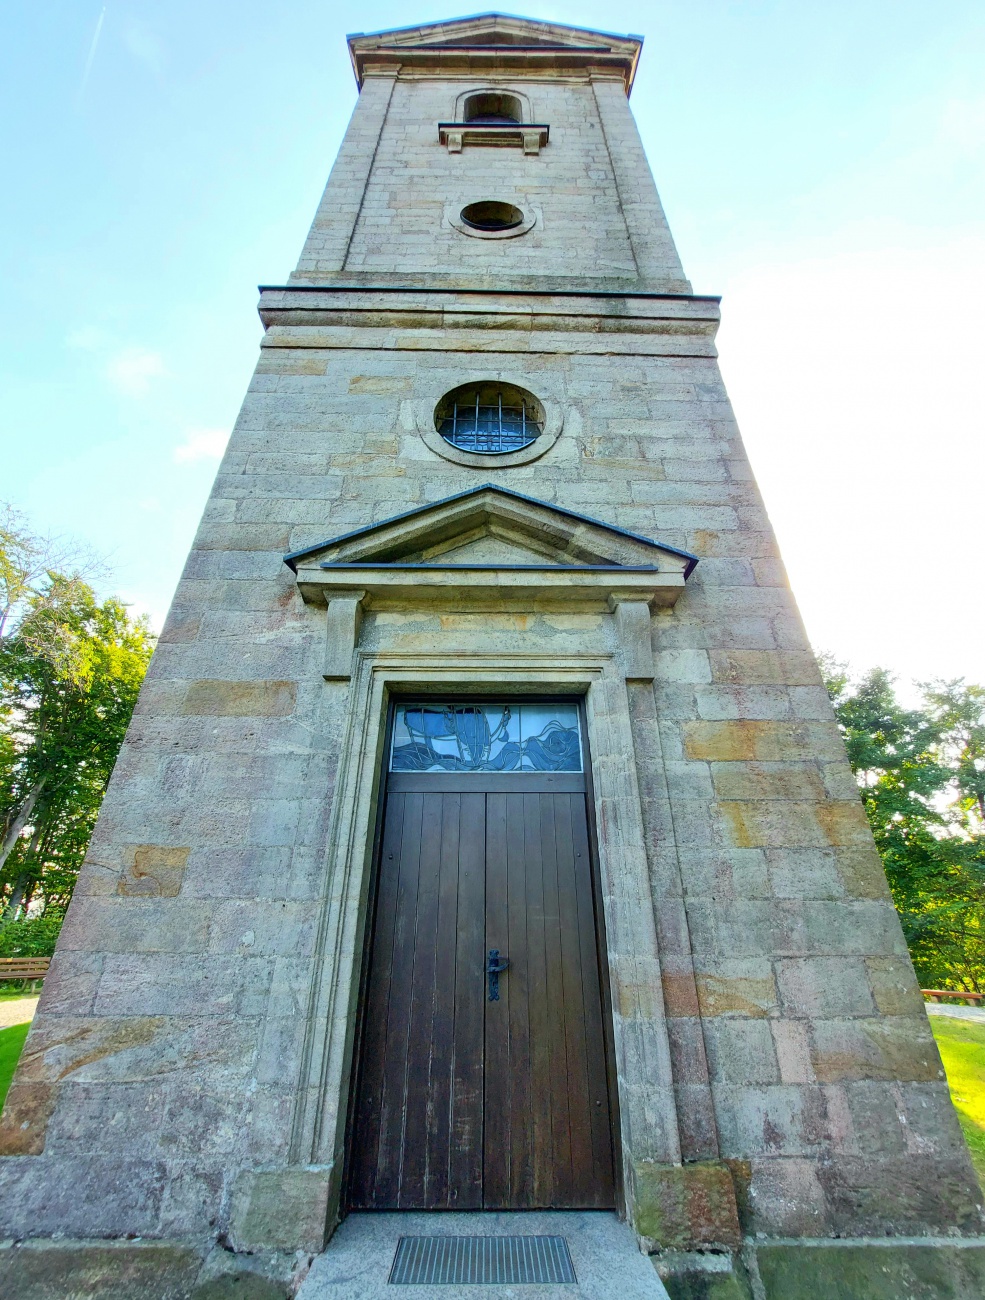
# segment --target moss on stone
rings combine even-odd
[[[634,1226],[639,1235],[667,1249],[691,1250],[709,1246],[738,1246],[740,1239],[734,1188],[728,1167],[718,1162],[701,1162],[679,1166],[640,1165],[634,1169]]]
[[[251,1272],[239,1272],[211,1279],[197,1286],[191,1294],[190,1300],[288,1300],[289,1291],[286,1285]]]
[[[879,1244],[860,1246],[839,1245],[821,1246],[762,1246],[757,1249],[757,1258],[767,1300],[980,1300],[985,1294],[985,1246]]]
[[[751,1293],[744,1281],[735,1272],[723,1273],[709,1273],[695,1271],[670,1276],[663,1279],[665,1288],[671,1300],[751,1300]]]
[[[68,1297],[83,1296],[93,1300],[192,1300],[194,1283],[203,1261],[199,1252],[188,1248],[163,1244],[116,1244],[110,1245],[37,1243],[0,1249],[0,1294],[21,1300],[64,1300]],[[243,1291],[243,1300],[269,1300],[266,1296],[253,1296]]]

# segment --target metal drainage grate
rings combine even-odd
[[[576,1283],[576,1279],[565,1237],[558,1236],[414,1236],[399,1238],[389,1283],[403,1285]]]

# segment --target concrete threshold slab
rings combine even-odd
[[[612,1213],[592,1211],[529,1211],[525,1212],[387,1212],[351,1214],[339,1228],[324,1252],[316,1259],[298,1294],[297,1300],[449,1300],[614,1300],[668,1300],[667,1293],[649,1258],[640,1252],[632,1231]],[[560,1235],[566,1239],[577,1281],[569,1284],[425,1285],[390,1285],[388,1280],[400,1236],[430,1236]]]

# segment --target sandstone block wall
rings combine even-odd
[[[551,143],[536,157],[505,149],[444,150],[435,127],[467,83],[370,75],[291,287],[264,295],[265,346],[218,475],[127,737],[0,1128],[0,1235],[193,1236],[233,1229],[247,1245],[316,1242],[332,1199],[322,1168],[297,1147],[297,1114],[320,1040],[310,990],[338,943],[326,857],[350,687],[324,681],[324,614],[303,604],[283,554],[489,481],[691,551],[701,559],[677,605],[652,618],[656,681],[625,686],[639,746],[635,755],[662,977],[645,995],[666,1026],[671,1076],[652,1085],[676,1096],[673,1145],[686,1166],[728,1165],[745,1231],[784,1237],[974,1230],[979,1197],[886,883],[714,357],[714,300],[618,297],[610,281],[630,277],[635,292],[676,292],[684,282],[621,86],[541,80],[527,89],[537,118],[551,120]],[[461,383],[487,378],[520,383],[563,411],[562,435],[538,461],[475,470],[439,456],[420,436],[439,395]],[[611,617],[369,611],[360,636],[366,649],[435,650],[449,657],[522,648],[548,656],[613,650]],[[443,224],[445,207],[509,185],[544,216],[528,235],[498,242],[469,239]],[[257,1188],[294,1208],[272,1229]],[[550,297],[596,279],[611,297]],[[330,1117],[342,1140],[345,1110]]]
[[[294,281],[319,282],[331,276],[380,283],[380,277],[398,276],[398,282],[488,285],[622,281],[626,288],[650,285],[669,291],[689,291],[620,81],[610,77],[522,81],[503,79],[399,79],[380,73],[368,77],[294,276]],[[527,120],[550,126],[550,141],[539,154],[524,154],[519,147],[467,147],[452,153],[439,143],[437,123],[461,117],[463,95],[472,88],[520,88]],[[534,227],[524,236],[492,240],[464,237],[451,223],[466,203],[492,198],[513,202],[536,217]]]

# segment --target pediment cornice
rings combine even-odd
[[[614,600],[633,599],[651,605],[674,605],[698,559],[692,554],[602,521],[492,484],[484,485],[284,556],[307,603],[324,605],[346,593],[357,593],[363,606],[418,607],[429,605],[510,609],[548,607],[610,608]]]
[[[347,37],[355,76],[361,87],[368,68],[410,68],[422,73],[433,67],[434,73],[531,70],[594,66],[622,77],[629,94],[642,46],[642,38],[592,30],[496,13],[489,13],[448,21]]]

